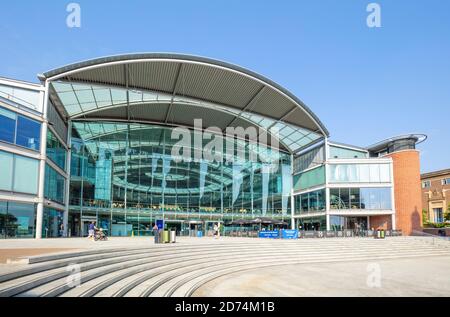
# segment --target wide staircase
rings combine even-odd
[[[293,265],[307,265],[311,263],[325,263],[393,259],[438,256],[450,256],[450,241],[438,240],[422,237],[393,237],[382,240],[363,238],[341,239],[337,238],[323,239],[287,240],[243,239],[224,238],[192,244],[184,243],[165,245],[155,245],[120,248],[97,249],[70,253],[32,257],[25,259],[29,263],[18,268],[11,266],[8,271],[0,274],[0,297],[20,296],[45,297],[67,296],[72,297],[131,297],[164,297],[168,296],[189,297],[204,284],[217,278],[232,273],[272,266]]]

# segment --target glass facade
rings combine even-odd
[[[326,216],[321,216],[317,217],[313,217],[301,218],[297,219],[297,227],[299,230],[308,231],[325,231],[326,229]]]
[[[0,238],[33,238],[35,233],[36,209],[34,204],[27,204],[4,201],[0,201]]]
[[[46,163],[45,176],[45,185],[44,194],[46,199],[63,204],[64,204],[65,192],[65,177],[60,174],[54,169],[47,164]]]
[[[343,210],[354,209],[381,210],[392,210],[391,188],[386,188],[330,188],[330,209],[335,210],[339,209]]]
[[[326,210],[326,192],[324,188],[320,190],[306,193],[300,195],[296,195],[294,198],[295,214],[299,214],[311,212],[318,212]]]
[[[34,150],[39,152],[40,146],[40,136],[41,124],[38,122],[15,113],[6,109],[0,107],[0,141],[2,141],[14,144]]]
[[[362,158],[366,158],[368,157],[368,153],[363,151],[359,151],[346,148],[339,147],[330,145],[329,150],[330,152],[329,157],[335,159],[347,159]]]
[[[324,146],[320,146],[320,147],[315,148],[305,153],[294,159],[294,173],[298,173],[307,169],[309,169],[319,165],[323,164],[325,155],[325,150]]]
[[[39,161],[37,160],[6,152],[0,151],[0,190],[28,194],[37,194],[38,184],[38,175]]]
[[[319,186],[325,184],[325,166],[320,166],[320,167],[310,170],[294,176],[294,190],[304,190],[312,187]]]
[[[65,212],[50,208],[44,208],[43,220],[42,233],[42,237],[49,238],[63,237],[63,216]]]
[[[330,183],[387,183],[391,182],[390,164],[330,164],[329,168],[330,172],[328,178]]]
[[[47,148],[46,153],[48,158],[52,160],[55,164],[63,170],[65,170],[66,162],[66,150],[62,143],[60,142],[53,132],[49,129],[47,133]]]
[[[156,217],[179,221],[200,220],[225,220],[246,217],[266,216],[290,219],[290,198],[292,183],[290,155],[286,153],[281,153],[241,140],[235,140],[234,161],[230,162],[226,146],[233,139],[217,135],[212,139],[221,140],[221,144],[212,151],[221,160],[209,160],[204,157],[198,160],[185,161],[173,153],[173,147],[180,142],[180,137],[172,138],[173,128],[152,125],[86,122],[73,122],[70,194],[71,213],[78,214],[73,222],[81,224],[86,217],[98,217],[99,221],[114,235],[130,235],[132,231],[143,231],[150,230]],[[203,143],[197,144],[194,132],[190,131],[191,142],[182,150],[191,151],[193,155],[198,148],[208,148],[212,141],[199,139]],[[237,158],[238,148],[244,149],[245,159]]]

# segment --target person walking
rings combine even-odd
[[[95,235],[95,229],[96,231],[95,223],[96,222],[92,221],[89,226],[89,230],[88,231],[89,233],[88,238],[90,239],[94,239]]]
[[[219,237],[219,226],[216,224],[214,224],[214,239],[218,239]]]
[[[154,238],[155,245],[156,244],[160,243],[159,242],[159,232],[158,228],[159,229],[157,225],[155,224],[153,228]]]

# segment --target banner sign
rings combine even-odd
[[[270,231],[260,231],[259,234],[259,238],[279,238],[280,236],[280,234],[278,230],[274,230]]]
[[[156,220],[156,224],[158,228],[158,230],[164,230],[164,220]]]
[[[298,239],[298,230],[281,230],[281,235],[282,239]]]

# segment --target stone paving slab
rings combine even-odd
[[[417,296],[422,297],[450,297],[450,256],[445,256],[433,257],[371,261],[298,265],[292,265],[266,268],[235,273],[219,278],[204,285],[194,293],[194,297],[287,297],[320,297],[324,296],[341,297],[353,296],[374,297],[384,296],[391,297]],[[380,284],[374,283],[373,275],[378,268],[380,273]]]

